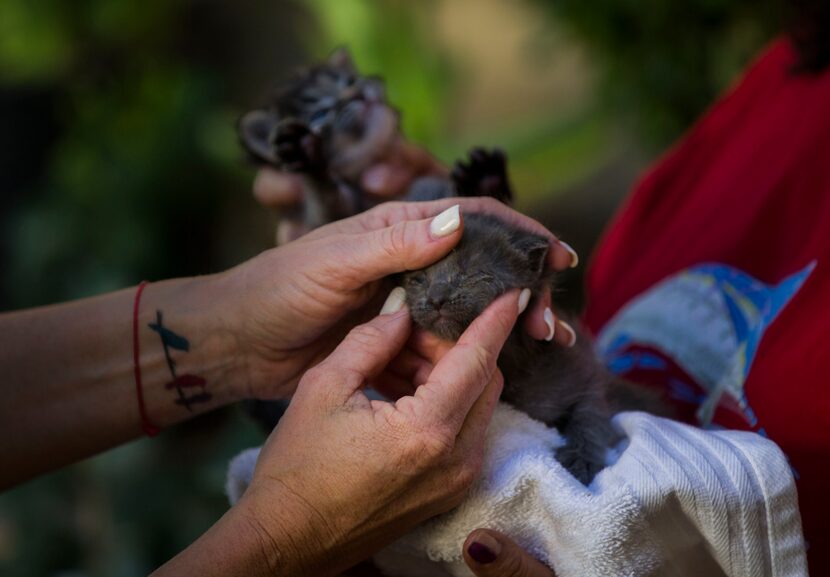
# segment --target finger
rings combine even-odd
[[[409,348],[409,341],[400,353],[389,363],[386,370],[412,383],[417,375],[426,371],[427,377],[434,365],[428,360]]]
[[[281,246],[299,238],[308,232],[308,226],[296,219],[283,218],[279,220],[277,228],[277,234],[276,236],[277,246]]]
[[[403,307],[398,311],[380,315],[367,323],[355,327],[325,360],[318,365],[317,369],[322,372],[330,372],[337,377],[342,398],[346,399],[365,384],[367,380],[378,375],[394,357],[398,354],[408,338],[411,328],[411,321],[407,308]]]
[[[256,175],[253,186],[253,194],[257,201],[264,206],[271,208],[283,208],[300,204],[303,198],[302,180],[298,175],[282,172],[269,167],[262,167]]]
[[[575,345],[577,338],[577,334],[573,327],[566,321],[560,319],[551,307],[550,289],[547,289],[532,302],[524,319],[524,327],[528,334],[537,340],[554,341],[558,344],[569,348]]]
[[[400,144],[396,151],[401,162],[413,168],[413,173],[419,175],[428,175],[445,176],[449,174],[449,169],[440,162],[426,150],[409,142],[404,140],[399,140]]]
[[[368,386],[374,389],[381,394],[388,400],[395,401],[404,396],[408,396],[413,394],[416,387],[411,380],[402,377],[390,371],[386,370],[381,372],[378,376],[368,380]]]
[[[368,169],[363,175],[361,179],[361,183],[365,191],[370,194],[380,197],[390,197],[401,196],[406,193],[407,189],[416,176],[409,167],[406,166],[387,163],[376,165]]]
[[[434,365],[453,347],[455,343],[440,338],[432,333],[420,328],[415,327],[407,343],[407,348],[419,356],[426,359]]]
[[[459,455],[482,455],[483,451],[485,435],[503,388],[504,380],[500,370],[496,370],[491,379],[480,396],[474,403],[467,416],[457,438],[455,449]]]
[[[557,254],[556,258],[561,261],[562,269],[556,269],[559,270],[564,270],[564,268],[576,268],[579,263],[579,257],[576,251],[567,243],[561,240],[558,240],[558,244],[560,249]],[[567,256],[564,254],[567,253]]]
[[[343,238],[339,236],[332,237],[328,243],[329,253],[324,257],[330,265],[325,273],[333,275],[343,283],[344,288],[351,289],[362,287],[367,283],[402,271],[419,269],[435,262],[447,254],[461,238],[462,222],[457,204],[428,219],[402,221],[390,226],[364,233]]]
[[[555,322],[556,324],[554,340],[559,344],[568,348],[573,347],[576,343],[578,337],[576,332],[572,326],[566,321],[557,318]]]
[[[402,139],[398,139],[382,162],[371,167],[362,175],[361,182],[362,188],[370,194],[388,198],[405,194],[409,186],[415,178],[426,174],[446,175],[448,170],[425,150]]]
[[[334,231],[345,233],[355,233],[371,231],[391,226],[400,222],[427,218],[456,204],[460,205],[462,214],[471,213],[489,214],[497,217],[509,224],[547,237],[551,242],[548,254],[548,265],[554,270],[560,271],[569,268],[575,263],[573,249],[559,240],[539,222],[510,208],[504,204],[491,198],[478,197],[470,198],[458,198],[457,197],[426,202],[387,202],[361,214],[333,223],[327,231],[318,230],[317,235],[330,234]]]
[[[477,529],[470,533],[463,546],[464,561],[476,577],[555,577],[554,571],[533,557],[519,546],[511,539],[499,532],[488,529]]]
[[[416,406],[420,414],[416,415],[424,426],[449,427],[454,436],[458,434],[471,408],[495,373],[498,356],[518,317],[518,290],[512,290],[495,300],[463,333],[456,344],[439,361],[426,383],[417,389],[414,396],[421,401]]]
[[[546,309],[551,309],[551,293],[548,287],[540,293],[536,295],[531,302],[524,319],[524,327],[527,333],[533,338],[537,340],[546,340],[551,333],[551,326],[548,324],[545,313]],[[553,332],[555,336],[555,325]]]

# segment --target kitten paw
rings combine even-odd
[[[485,196],[494,198],[506,204],[510,204],[513,198],[512,192],[507,174],[505,153],[499,149],[488,150],[478,147],[470,150],[468,162],[458,161],[455,164],[451,173],[451,178],[459,196]]]
[[[284,169],[294,172],[312,173],[321,170],[323,166],[321,139],[303,123],[291,117],[280,122],[277,128],[273,144],[278,158]]]
[[[567,446],[563,446],[556,453],[556,457],[560,464],[574,476],[578,480],[585,485],[589,485],[597,473],[604,468],[604,462],[599,462],[588,457],[582,452]]]

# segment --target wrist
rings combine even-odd
[[[273,529],[264,525],[245,501],[240,501],[223,515],[211,528],[183,551],[153,573],[153,577],[161,577],[183,575],[200,575],[207,577],[230,575],[243,575],[254,577],[279,575],[285,577],[304,574],[293,551],[294,545],[291,540],[281,538],[276,541],[272,535]]]
[[[349,565],[342,566],[343,559],[333,554],[336,548],[337,540],[328,519],[315,510],[309,501],[289,490],[286,485],[274,480],[265,487],[253,484],[230,512],[252,555],[252,563],[271,574],[288,575],[334,575]]]
[[[227,315],[226,297],[219,274],[153,283],[147,286],[141,299],[137,320],[143,394],[149,418],[153,425],[164,428],[193,416],[239,400],[245,372],[240,366],[236,334]]]
[[[228,325],[235,338],[234,344],[239,372],[235,394],[242,399],[273,399],[290,397],[301,373],[296,366],[305,353],[292,342],[304,328],[291,320],[297,316],[293,305],[296,300],[281,293],[279,286],[275,284],[274,271],[285,270],[286,266],[281,248],[274,248],[218,276],[213,281],[222,294],[235,295],[223,308],[227,311]]]

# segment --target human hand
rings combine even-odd
[[[245,374],[241,378],[239,397],[276,398],[289,396],[303,372],[328,355],[351,327],[375,314],[380,305],[376,297],[384,279],[392,274],[424,267],[445,256],[460,239],[464,221],[452,207],[457,203],[463,212],[485,212],[551,238],[548,266],[556,270],[567,268],[571,261],[570,253],[540,224],[491,199],[471,198],[418,203],[385,203],[369,211],[322,227],[287,245],[270,250],[220,276],[221,292],[226,295],[222,309],[238,342],[235,347]],[[545,293],[530,303],[524,326],[530,335],[538,339],[546,338],[550,329],[544,311],[550,307],[550,293]],[[557,324],[556,339],[562,344],[569,344],[568,326]]]
[[[477,577],[555,577],[555,573],[545,565],[533,557],[502,533],[488,529],[476,529],[468,537],[463,546],[465,563]]]
[[[410,184],[418,177],[429,175],[446,175],[448,170],[425,150],[410,143],[399,137],[388,149],[387,154],[362,174],[360,185],[367,198],[367,204],[371,205],[399,197],[406,193]],[[283,245],[309,232],[302,222],[285,214],[302,212],[291,210],[304,203],[302,177],[295,173],[280,171],[271,167],[264,167],[259,170],[253,185],[253,194],[257,201],[267,208],[279,210],[281,214],[277,227],[277,244]]]
[[[428,377],[412,394],[391,402],[369,400],[362,391],[369,381],[379,379],[389,362],[398,355],[410,335],[411,319],[403,303],[391,296],[388,310],[403,307],[355,328],[325,360],[304,375],[288,410],[261,451],[251,484],[237,506],[237,518],[246,519],[262,545],[264,562],[274,574],[332,575],[363,559],[428,518],[456,506],[481,469],[484,434],[504,383],[496,364],[497,357],[519,314],[517,289],[497,298],[434,365],[425,360]]]

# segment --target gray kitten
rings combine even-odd
[[[612,375],[596,357],[587,337],[578,338],[574,348],[567,348],[552,342],[539,342],[527,336],[519,321],[499,356],[499,366],[506,378],[502,400],[532,417],[558,429],[567,440],[555,455],[562,465],[583,483],[588,484],[605,463],[606,450],[619,439],[610,422],[612,414],[621,410],[644,410],[663,413],[659,400],[647,392]],[[466,214],[464,218],[464,232],[461,241],[447,257],[425,269],[404,273],[402,282],[414,322],[421,327],[445,339],[456,341],[466,327],[498,296],[513,288],[530,288],[535,296],[551,281],[545,267],[549,244],[547,238],[510,226],[491,215]]]

